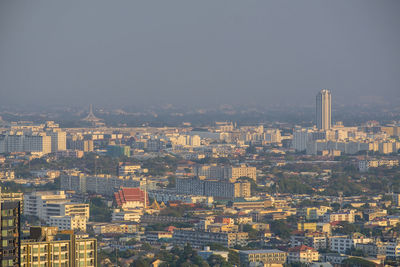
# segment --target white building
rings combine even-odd
[[[331,128],[331,93],[328,89],[323,89],[317,94],[316,99],[316,120],[317,128],[323,130],[327,130]]]
[[[50,216],[47,222],[48,226],[55,226],[59,228],[61,230],[77,230],[86,231],[87,218],[84,216]]]
[[[125,221],[140,222],[141,217],[143,214],[143,209],[130,209],[128,210],[114,209],[112,215],[112,221],[114,222]]]
[[[83,216],[89,219],[89,204],[78,203],[74,203],[69,200],[63,191],[51,192],[53,191],[46,191],[44,192],[33,192],[29,194],[24,195],[24,214],[28,216],[35,216],[43,220],[48,221],[51,216]]]
[[[356,246],[356,244],[365,244],[369,243],[373,241],[373,239],[369,238],[358,237],[340,236],[331,236],[333,237],[329,237],[329,246],[332,251],[335,251],[339,253],[346,253],[346,251],[351,249],[351,248]]]
[[[312,137],[313,130],[309,129],[302,128],[302,129],[295,130],[293,133],[293,139],[292,144],[293,148],[297,151],[305,151],[307,148],[307,144],[311,141]]]

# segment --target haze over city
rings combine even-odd
[[[251,1],[117,1],[82,1],[0,1],[0,105],[27,107],[34,106],[70,105],[87,107],[89,103],[108,107],[162,105],[217,106],[221,104],[260,105],[314,105],[311,97],[323,87],[332,90],[335,104],[382,104],[399,102],[400,36],[400,1]]]
[[[361,267],[400,266],[400,0],[336,0],[188,1],[68,0],[0,1],[0,267],[321,267]]]

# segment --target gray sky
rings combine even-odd
[[[201,105],[232,104],[313,104],[316,92],[321,88],[332,88],[333,100],[349,103],[368,100],[378,96],[387,101],[400,98],[400,0],[338,0],[332,1],[286,0],[266,1],[207,0],[113,1],[108,0],[26,1],[1,0],[0,5],[0,104],[38,105],[63,104],[85,105],[90,102],[99,105],[142,105],[171,103],[175,104],[184,103]]]

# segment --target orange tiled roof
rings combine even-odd
[[[114,193],[115,201],[116,199],[117,206],[121,206],[127,202],[136,201],[138,201],[144,203],[145,199],[148,205],[148,196],[139,188],[123,188],[116,192]]]

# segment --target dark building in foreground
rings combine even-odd
[[[20,266],[20,202],[2,202],[0,209],[0,229],[1,227],[0,236],[0,267]]]

